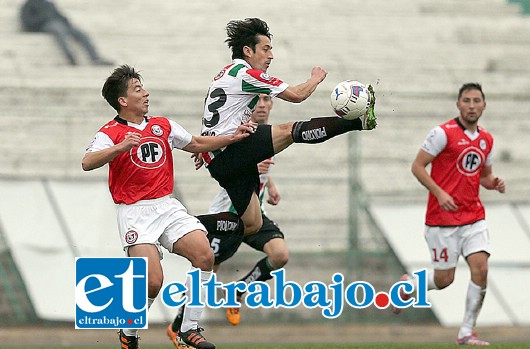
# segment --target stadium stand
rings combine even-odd
[[[296,260],[289,261],[289,273],[303,281],[307,275],[304,263],[322,263],[313,270],[329,279],[330,272],[344,268],[342,258],[352,239],[349,183],[355,172],[361,180],[352,184],[358,189],[362,215],[358,229],[358,252],[386,255],[389,244],[405,269],[429,260],[421,236],[425,191],[410,174],[409,165],[429,128],[455,115],[455,92],[464,81],[481,81],[489,103],[482,124],[495,135],[497,144],[495,171],[508,182],[508,193],[504,196],[483,192],[490,219],[492,236],[510,236],[494,242],[498,250],[528,244],[530,211],[528,207],[530,158],[527,137],[530,121],[527,116],[529,95],[530,18],[522,16],[518,5],[501,0],[459,0],[335,1],[308,0],[286,6],[283,0],[270,0],[265,8],[256,9],[254,3],[229,0],[214,2],[138,2],[92,0],[56,1],[75,21],[88,30],[99,48],[117,62],[132,64],[141,70],[151,94],[151,114],[172,117],[193,133],[198,134],[205,89],[213,75],[229,60],[229,52],[224,43],[224,26],[229,19],[261,16],[272,28],[275,57],[270,73],[294,83],[306,80],[313,65],[322,65],[330,74],[311,98],[298,106],[276,101],[272,117],[275,123],[330,113],[328,92],[339,80],[355,79],[376,84],[380,125],[376,131],[342,137],[317,146],[297,145],[277,156],[273,174],[283,194],[281,206],[268,208],[270,216],[280,224],[303,269],[298,270]],[[78,255],[120,255],[114,221],[114,208],[105,187],[106,168],[83,174],[79,161],[96,130],[114,114],[100,95],[100,88],[110,69],[87,65],[68,67],[49,36],[19,32],[18,9],[23,0],[0,0],[0,98],[5,102],[0,111],[0,136],[3,140],[0,158],[0,227],[5,242],[0,250],[8,250],[16,263],[38,317],[51,320],[71,318],[71,304],[64,308],[44,297],[55,292],[70,300],[70,285],[40,284],[51,277],[65,280],[73,273],[71,260]],[[174,155],[178,195],[193,214],[204,213],[218,188],[205,171],[195,171],[186,153]],[[519,296],[504,288],[515,275],[528,275],[528,265],[506,260],[504,252],[499,255],[500,274],[491,273],[499,294],[489,298],[492,313],[505,304],[500,294]],[[522,309],[510,308],[498,321],[513,324],[529,323]],[[391,243],[403,233],[412,234],[409,243],[417,247],[412,256]],[[187,264],[167,256],[169,274],[181,275]],[[453,324],[455,315],[436,310],[435,315],[442,324]],[[389,284],[400,270],[393,269],[376,281],[382,287]],[[154,312],[156,320],[172,317],[160,306]],[[297,317],[307,320],[311,315],[283,313],[278,318]],[[357,160],[348,157],[350,145],[358,146]],[[238,264],[226,264],[226,271],[236,274]],[[243,249],[245,261],[256,257],[248,250]],[[359,273],[355,276],[377,278],[373,273]],[[503,222],[506,214],[511,218],[509,226]],[[59,272],[52,265],[65,266]],[[33,232],[42,232],[37,241]],[[397,220],[406,214],[407,221]]]

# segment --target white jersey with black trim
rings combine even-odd
[[[272,77],[260,70],[254,69],[244,60],[240,59],[234,59],[232,63],[222,69],[214,79],[209,89],[205,102],[202,124],[201,135],[212,136],[230,135],[236,132],[238,126],[249,121],[253,111],[259,99],[259,94],[265,94],[275,97],[290,86],[278,78]],[[218,152],[225,149],[221,149],[217,152],[203,153],[204,160],[208,165]]]

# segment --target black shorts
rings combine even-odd
[[[284,238],[284,235],[276,223],[271,220],[266,216],[262,214],[263,224],[261,228],[257,233],[243,237],[243,234],[225,234],[219,235],[208,233],[207,236],[211,247],[214,253],[216,265],[220,264],[233,256],[243,242],[255,249],[263,252],[264,245],[271,240],[275,238]]]
[[[227,234],[219,235],[208,233],[207,236],[215,258],[214,264],[219,264],[232,257],[238,249],[241,244],[243,240],[243,234]]]
[[[241,141],[227,146],[225,150],[215,157],[207,167],[211,175],[227,192],[236,211],[240,216],[246,211],[253,193],[259,193],[259,175],[257,167],[258,163],[273,156],[274,152],[272,140],[271,125],[259,125],[255,133]]]
[[[276,223],[270,219],[266,216],[262,214],[263,224],[259,231],[254,234],[248,235],[243,238],[243,242],[255,249],[263,252],[264,245],[271,240],[275,238],[279,238],[284,239],[284,235]]]

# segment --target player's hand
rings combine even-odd
[[[121,149],[122,152],[126,152],[135,147],[139,145],[141,138],[141,134],[135,132],[131,132],[127,134],[126,134],[123,141],[120,143]]]
[[[265,174],[269,172],[269,169],[272,164],[274,164],[274,161],[271,159],[267,159],[257,164],[259,174]]]
[[[273,206],[278,205],[281,199],[281,196],[279,190],[275,187],[277,186],[268,186],[268,197],[267,202]]]
[[[247,137],[251,134],[255,132],[258,126],[259,125],[255,122],[250,121],[248,122],[243,124],[238,127],[236,131],[231,137],[232,141],[235,142],[239,141]]]
[[[191,158],[193,158],[195,166],[195,169],[198,170],[203,166],[204,162],[204,160],[201,153],[193,153],[191,156]]]
[[[327,74],[327,72],[322,68],[318,66],[314,66],[311,72],[311,77],[316,79],[320,82],[321,82],[326,78]]]
[[[437,198],[439,204],[443,210],[448,211],[455,211],[459,208],[458,207],[454,202],[453,198],[447,193],[444,190]]]
[[[503,179],[496,177],[494,179],[494,189],[501,193],[505,193],[506,187],[505,181]]]

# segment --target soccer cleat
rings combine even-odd
[[[400,288],[400,294],[399,292],[400,298],[404,301],[406,301],[410,299],[411,298],[411,294],[408,294],[404,292],[402,288]],[[392,311],[396,315],[400,313],[402,309],[401,308],[393,307]],[[408,274],[403,274],[400,279],[399,281],[407,281],[409,278]]]
[[[375,93],[373,87],[369,84],[367,87],[369,92],[370,98],[369,104],[370,103],[368,110],[361,118],[363,130],[371,130],[376,128],[377,124],[375,112],[374,107],[375,109],[375,99],[376,101]]]
[[[214,349],[216,348],[214,344],[207,341],[201,333],[205,329],[197,327],[199,328],[189,330],[185,332],[180,331],[177,335],[178,340],[178,344],[182,345],[186,345],[192,348],[203,349]]]
[[[120,341],[121,347],[123,349],[140,349],[140,347],[138,343],[139,337],[133,336],[126,336],[121,329],[118,333]]]
[[[173,344],[177,349],[186,349],[191,348],[187,345],[183,344],[179,344],[177,339],[178,333],[178,331],[173,331],[172,324],[169,324],[167,328],[166,333],[168,337]]]
[[[232,308],[226,308],[226,315],[228,322],[232,324],[234,326],[238,325],[240,322],[240,309],[239,307],[236,307]]]
[[[178,339],[177,338],[179,330],[183,320],[183,316],[184,308],[186,306],[181,306],[183,307],[180,307],[175,318],[172,323],[168,325],[166,332],[167,335],[169,339],[177,349],[185,349],[190,348],[189,346],[181,344],[178,343]],[[174,328],[178,329],[175,331],[172,329]]]
[[[489,346],[490,344],[489,342],[482,340],[478,338],[476,333],[472,333],[470,336],[466,336],[462,338],[458,338],[456,344],[460,345],[479,346]]]

